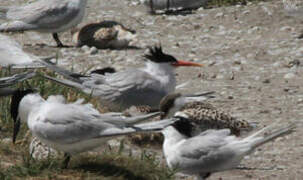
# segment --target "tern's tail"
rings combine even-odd
[[[25,23],[21,21],[10,21],[12,22],[7,22],[0,25],[0,32],[21,32],[30,30],[34,30],[36,29],[34,25],[32,25]],[[1,12],[0,15],[1,17]]]
[[[10,77],[0,78],[0,88],[3,87],[5,87],[13,85],[19,82],[21,82],[27,79],[34,77],[37,74],[34,72],[24,72],[26,73],[16,74]]]
[[[60,79],[52,77],[46,75],[42,75],[44,78],[45,76],[45,78],[58,83],[63,85],[71,87],[76,88],[84,92],[85,92],[85,87],[80,83],[72,81],[65,79]]]
[[[51,70],[54,71],[59,74],[68,79],[70,79],[70,80],[78,83],[82,83],[82,81],[77,77],[84,77],[81,75],[77,75],[74,73],[59,67],[47,61],[41,61],[41,63]]]
[[[296,127],[296,126],[294,123],[279,129],[272,132],[267,133],[266,131],[274,126],[270,126],[262,129],[255,133],[248,137],[242,140],[246,141],[250,141],[252,142],[251,146],[253,150],[254,149],[262,145],[279,137],[285,135],[292,133]],[[258,136],[264,133],[263,137],[256,137]]]
[[[108,123],[114,124],[118,126],[126,126],[131,127],[138,123],[140,123],[144,121],[148,120],[157,116],[160,115],[160,112],[153,112],[155,113],[150,113],[145,115],[141,115],[132,117],[118,116],[114,117],[116,116],[109,115],[112,116],[105,119],[107,120],[104,121],[108,121]],[[106,113],[102,115],[105,116],[112,113]],[[102,117],[104,118],[106,117]]]
[[[160,131],[168,126],[169,126],[176,122],[179,119],[170,118],[172,119],[167,119],[159,121],[152,122],[135,125],[133,126],[120,129],[120,128],[110,129],[107,131],[101,133],[103,134],[100,134],[101,137],[114,136],[128,135],[129,134],[136,133],[153,132]]]

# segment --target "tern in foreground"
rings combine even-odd
[[[294,124],[286,126],[282,128],[274,130],[266,134],[267,130],[276,126],[277,126],[277,123],[262,129],[251,135],[245,138],[237,138],[236,136],[230,135],[230,129],[214,130],[208,130],[194,137],[187,137],[191,134],[192,126],[187,119],[182,118],[172,126],[165,128],[162,132],[165,138],[163,146],[163,150],[167,163],[170,168],[178,170],[185,174],[192,175],[196,175],[198,179],[202,180],[207,178],[213,173],[236,168],[240,163],[244,156],[251,154],[256,148],[283,135],[291,134],[296,126]]]
[[[90,104],[82,104],[81,99],[73,103],[66,103],[63,96],[51,96],[46,100],[32,90],[28,89],[29,90],[17,90],[12,97],[11,114],[14,120],[14,125],[13,142],[15,142],[20,126],[20,122],[26,122],[32,134],[42,142],[48,145],[50,147],[65,152],[66,158],[64,162],[64,166],[67,166],[71,155],[87,151],[104,144],[108,140],[114,137],[133,133],[153,131],[157,131],[161,130],[174,122],[176,119],[169,119],[161,121],[148,123],[138,124],[138,123],[158,115],[160,113],[154,113],[142,116],[130,117],[126,117],[121,113],[109,113],[101,114]]]
[[[173,93],[166,96],[161,100],[160,105],[160,111],[164,113],[160,117],[164,118],[176,116],[185,118],[190,120],[193,126],[193,130],[191,136],[194,136],[208,129],[223,129],[227,128],[230,129],[232,134],[239,136],[243,132],[248,132],[252,130],[256,127],[256,123],[252,123],[242,120],[236,118],[213,106],[209,103],[204,101],[215,96],[211,95],[215,92],[205,92],[207,93],[193,94],[191,95],[189,94]]]
[[[87,0],[38,0],[38,1],[24,5],[20,7],[0,7],[0,18],[4,18],[10,20],[9,22],[0,25],[0,32],[9,32],[32,31],[36,31],[44,33],[52,33],[52,35],[57,44],[58,47],[65,47],[60,40],[57,33],[63,32],[68,30],[80,23],[84,17]]]
[[[170,55],[163,53],[161,47],[150,48],[150,54],[143,56],[147,59],[146,66],[147,67],[135,69],[135,68],[104,75],[96,74],[92,74],[87,76],[77,77],[75,79],[74,73],[61,69],[56,66],[45,63],[46,66],[51,69],[71,80],[53,78],[45,76],[47,78],[62,84],[79,89],[85,93],[99,98],[102,104],[109,107],[110,110],[115,111],[119,111],[124,110],[132,106],[148,105],[152,108],[158,108],[161,99],[166,95],[174,91],[176,86],[175,69],[180,66],[196,66],[200,67],[204,65],[201,64],[178,60]]]

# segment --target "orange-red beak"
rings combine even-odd
[[[188,61],[178,60],[177,62],[172,64],[173,65],[177,67],[182,66],[193,66],[202,67],[205,65],[201,64]]]

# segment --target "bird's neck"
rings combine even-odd
[[[156,63],[149,61],[146,64],[146,65],[143,70],[159,81],[164,89],[169,93],[169,92],[173,92],[175,89],[176,84],[175,71],[175,67],[168,63]],[[161,88],[160,86],[159,88]]]

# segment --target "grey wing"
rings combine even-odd
[[[224,130],[208,130],[203,132],[197,136],[187,139],[183,144],[184,148],[182,148],[181,153],[182,156],[188,158],[195,159],[199,159],[204,157],[202,156],[206,156],[214,150],[217,149],[226,144],[225,139],[225,137],[229,135],[231,130],[227,129],[222,129]]]
[[[72,20],[78,14],[80,10],[76,8],[71,8],[67,7],[68,1],[52,0],[53,1],[45,0],[41,0],[34,3],[29,4],[21,7],[11,8],[7,13],[8,20],[9,19],[21,21],[27,24],[32,24],[31,28],[33,29],[37,28],[41,29],[42,28],[55,28],[66,24]]]
[[[152,77],[148,74],[144,72],[137,69],[132,69],[134,70],[130,70],[122,72],[118,72],[110,75],[104,76],[104,79],[101,81],[94,81],[93,84],[91,82],[90,86],[95,88],[93,94],[102,97],[100,98],[110,102],[114,102],[118,104],[120,103],[125,105],[126,108],[132,105],[141,105],[145,103],[148,105],[155,106],[157,107],[162,97],[166,95],[166,92],[162,91],[160,87],[160,82]]]
[[[198,136],[189,139],[182,144],[182,148],[180,147],[180,155],[182,162],[180,163],[180,167],[188,171],[197,172],[205,172],[216,171],[219,169],[224,168],[225,163],[227,163],[232,160],[235,155],[236,155],[234,151],[227,146],[228,142],[225,138],[227,137],[230,131],[225,129],[220,131],[212,130],[202,133]]]
[[[29,126],[31,130],[34,134],[40,138],[45,139],[49,141],[55,141],[56,143],[67,144],[74,143],[85,140],[99,137],[101,133],[110,128],[115,128],[112,124],[104,122],[99,118],[99,113],[95,110],[89,107],[70,104],[58,104],[47,105],[47,113],[39,114],[39,112],[33,112],[29,115],[37,120],[33,126]]]

